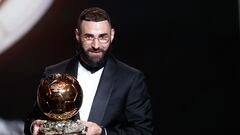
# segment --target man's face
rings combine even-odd
[[[91,66],[95,66],[103,60],[107,52],[111,42],[113,40],[114,36],[114,29],[111,29],[111,27],[108,21],[92,22],[94,21],[82,21],[81,25],[79,26],[80,30],[76,29],[76,37],[77,41],[81,44],[78,45],[82,45],[83,52],[84,54],[82,55],[85,62]]]

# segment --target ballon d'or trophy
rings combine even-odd
[[[55,74],[49,75],[49,76],[41,80],[37,93],[37,102],[40,109],[49,119],[40,126],[40,132],[46,135],[62,135],[62,134],[66,135],[71,134],[71,135],[78,134],[83,134],[85,130],[85,126],[79,122],[71,120],[69,119],[78,113],[78,111],[82,104],[83,95],[82,90],[76,78],[70,75],[66,74],[63,74],[57,73]]]

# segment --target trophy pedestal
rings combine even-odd
[[[82,124],[81,123],[69,120],[64,120],[66,121],[48,121],[40,126],[40,132],[44,134],[45,135],[75,135],[84,134],[85,130],[86,127]]]

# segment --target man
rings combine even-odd
[[[151,135],[153,131],[152,116],[151,104],[144,79],[144,75],[140,71],[129,66],[119,61],[110,53],[111,42],[113,41],[115,32],[111,25],[111,22],[108,14],[102,9],[95,7],[86,9],[80,14],[78,21],[78,27],[75,32],[76,38],[79,44],[78,47],[78,54],[72,58],[52,66],[47,67],[45,70],[44,77],[54,73],[66,73],[75,76],[81,85],[83,92],[83,102],[78,115],[76,115],[71,119],[75,120],[82,119],[80,120],[87,128],[86,134],[91,135]],[[34,134],[38,134],[39,125],[47,118],[39,109],[36,104],[25,123],[25,134],[30,134],[30,128]]]

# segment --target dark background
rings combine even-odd
[[[76,20],[80,12],[85,8],[91,6],[98,6],[105,9],[110,13],[116,33],[113,45],[113,53],[121,60],[143,71],[146,76],[148,86],[152,99],[154,114],[154,119],[156,130],[154,135],[165,134],[224,134],[225,130],[239,128],[239,97],[237,94],[238,87],[237,83],[239,64],[238,53],[237,49],[239,33],[238,6],[237,0],[163,0],[156,1],[152,0],[123,0],[119,1],[109,0],[87,0],[89,1],[72,0],[64,1],[56,0],[48,12],[26,36],[15,44],[15,45],[0,56],[0,104],[1,108],[0,117],[11,120],[16,119],[23,120],[31,110],[35,99],[36,89],[45,66],[53,64],[70,57],[75,53],[74,49],[76,44],[74,33],[76,25]]]

